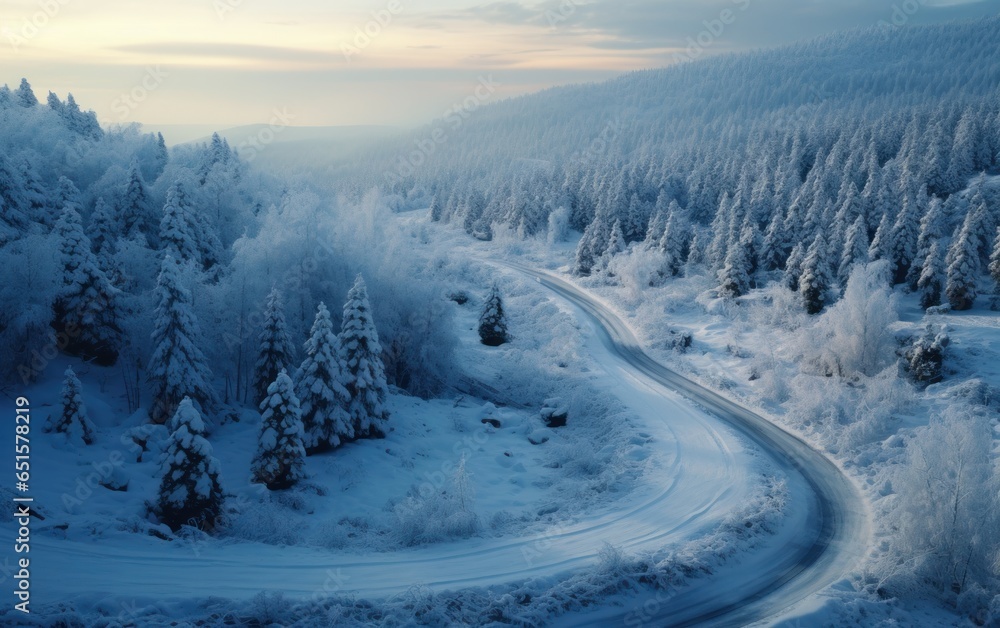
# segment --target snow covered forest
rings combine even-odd
[[[27,79],[0,94],[0,387],[12,400],[28,389],[36,401],[35,461],[51,475],[37,507],[39,552],[75,551],[80,570],[99,564],[86,545],[100,539],[116,556],[157,561],[180,550],[226,563],[258,555],[317,569],[372,556],[372,568],[330,588],[286,572],[287,592],[240,598],[242,583],[221,584],[220,598],[158,605],[149,589],[136,588],[139,608],[110,610],[86,583],[72,584],[73,604],[43,606],[50,619],[142,625],[173,620],[289,624],[541,625],[607,605],[634,609],[644,625],[643,601],[723,571],[756,551],[794,543],[797,486],[788,473],[732,430],[719,430],[701,461],[683,457],[690,411],[673,408],[663,432],[648,426],[658,407],[609,373],[609,359],[593,356],[596,331],[516,269],[519,263],[548,269],[616,310],[656,360],[766,417],[831,458],[864,496],[857,509],[871,530],[855,566],[788,625],[998,625],[1000,619],[1000,58],[998,18],[929,26],[854,30],[772,50],[728,55],[505,100],[322,159],[313,149],[270,169],[250,164],[220,136],[172,147],[137,124],[104,126],[69,94],[38,98]],[[559,555],[537,572],[529,556],[513,582],[456,578],[465,588],[425,590],[406,562],[375,570],[386,555],[406,549],[414,564],[454,559],[431,548],[459,541],[456,551],[491,550],[534,533],[549,541],[597,515],[627,511],[645,486],[686,470],[728,488],[702,505],[699,487],[679,488],[669,546],[651,548],[658,536],[615,537],[567,576]],[[482,563],[491,574],[507,568],[500,554]],[[682,504],[704,507],[690,523]],[[442,125],[451,130],[444,141],[429,140]],[[384,595],[354,597],[355,585]],[[601,519],[584,540],[600,538]]]

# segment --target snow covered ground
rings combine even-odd
[[[114,370],[76,364],[91,417],[98,427],[97,444],[74,448],[35,427],[33,493],[45,521],[33,521],[33,603],[39,618],[81,618],[88,624],[108,616],[149,625],[180,617],[210,617],[226,605],[208,594],[232,600],[228,612],[256,617],[262,606],[285,613],[282,624],[316,611],[316,600],[331,595],[352,618],[370,622],[377,613],[405,613],[414,591],[452,601],[464,590],[502,598],[502,591],[531,591],[514,606],[519,612],[541,620],[629,588],[607,573],[642,556],[658,558],[635,572],[661,573],[687,565],[671,586],[728,561],[738,563],[750,546],[761,550],[752,560],[767,561],[792,542],[804,522],[805,510],[783,503],[804,487],[788,485],[771,461],[719,422],[613,357],[588,322],[533,283],[511,272],[498,277],[490,267],[469,259],[471,247],[431,259],[471,300],[457,307],[465,388],[496,396],[500,407],[468,395],[425,401],[402,395],[391,396],[392,430],[385,441],[363,441],[307,460],[308,481],[294,490],[273,494],[249,483],[249,465],[258,423],[252,411],[214,428],[209,437],[222,464],[222,484],[233,496],[225,525],[213,536],[191,528],[177,538],[145,517],[146,501],[156,492],[158,431],[151,432],[147,452],[120,436],[122,408]],[[475,336],[478,296],[492,278],[502,287],[515,342],[496,349],[481,346]],[[40,382],[26,390],[38,423],[57,402],[60,376],[69,361],[59,358],[51,364]],[[537,415],[541,400],[559,391],[570,414],[568,427],[545,429]],[[457,533],[438,523],[466,508],[476,516],[478,528]],[[464,458],[471,491],[455,486],[455,469]],[[419,235],[422,212],[405,217],[403,227]],[[441,246],[457,245],[463,236],[443,230]],[[566,590],[577,591],[558,604],[550,601]],[[284,594],[286,598],[253,596],[264,590]],[[144,420],[139,412],[125,426],[139,427]],[[763,523],[755,534],[745,533],[755,520]],[[618,605],[638,604],[634,597],[615,600]]]

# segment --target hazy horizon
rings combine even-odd
[[[70,91],[85,109],[94,109],[103,124],[143,122],[150,126],[203,125],[222,128],[267,122],[279,112],[295,126],[414,125],[428,121],[473,95],[483,81],[495,86],[482,101],[493,101],[564,84],[604,80],[624,72],[665,66],[687,59],[784,44],[844,29],[886,23],[906,26],[996,13],[1000,0],[841,0],[804,4],[787,0],[715,0],[711,2],[635,0],[624,2],[569,0],[471,2],[464,0],[434,0],[415,7],[407,0],[383,0],[330,8],[314,0],[297,0],[278,9],[232,0],[189,0],[135,12],[120,0],[104,0],[83,6],[60,0],[43,3],[13,0],[0,9],[0,51],[5,63],[0,82],[15,86],[26,76],[42,99],[51,90],[62,98]]]

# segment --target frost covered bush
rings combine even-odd
[[[928,325],[923,333],[913,341],[912,345],[907,349],[904,356],[906,369],[912,378],[917,382],[925,385],[939,382],[942,378],[943,365],[945,350],[949,343],[949,337],[946,330],[937,330],[932,325]]]
[[[892,479],[895,494],[889,513],[889,524],[898,530],[891,547],[880,566],[885,578],[883,586],[890,594],[914,596],[930,593],[954,605],[964,605],[966,614],[975,614],[970,606],[988,604],[989,599],[974,593],[980,589],[996,591],[1000,585],[1000,481],[993,459],[994,435],[989,417],[983,412],[962,405],[951,407],[925,427],[919,428],[907,446],[907,464],[896,466]]]
[[[393,508],[396,519],[395,535],[403,545],[410,546],[469,537],[479,533],[480,521],[474,510],[475,493],[468,474],[463,456],[445,487],[437,487],[429,482],[411,490],[411,494]]]
[[[300,543],[302,526],[300,518],[281,506],[279,502],[268,495],[260,501],[247,502],[241,505],[239,511],[229,514],[224,521],[224,525],[220,531],[227,536],[237,539],[274,545],[294,545]]]
[[[633,246],[625,253],[614,256],[610,261],[608,269],[613,276],[617,277],[630,299],[638,299],[646,289],[655,284],[660,278],[660,272],[664,264],[664,255],[656,249],[648,249],[638,246]]]
[[[890,289],[888,275],[889,269],[888,262],[880,261],[855,268],[850,277],[842,299],[826,311],[812,328],[803,330],[800,342],[800,351],[822,374],[834,374],[844,377],[873,376],[894,361],[895,342],[891,326],[898,321],[898,303]]]

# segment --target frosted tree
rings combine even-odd
[[[971,308],[977,296],[977,280],[980,268],[979,262],[978,243],[979,238],[975,229],[976,218],[975,211],[970,211],[958,232],[954,237],[946,259],[947,266],[945,292],[952,309],[957,310],[966,310]]]
[[[992,253],[990,257],[989,270],[992,278],[997,286],[1000,286],[1000,227],[998,227],[997,236],[994,242]]]
[[[171,433],[167,442],[162,463],[162,475],[158,495],[156,513],[161,521],[176,530],[185,525],[195,526],[203,530],[211,530],[222,513],[224,495],[219,481],[220,467],[218,460],[213,457],[212,446],[204,436],[205,427],[200,414],[191,399],[185,397],[179,404],[169,424]]]
[[[904,282],[913,260],[915,256],[919,237],[917,203],[909,198],[904,198],[902,209],[897,217],[889,234],[888,258],[892,261],[892,284],[899,284]]]
[[[298,481],[306,477],[304,463],[306,454],[303,442],[304,433],[299,402],[294,392],[293,381],[282,368],[274,382],[270,384],[260,405],[261,419],[257,450],[251,464],[252,482],[264,484],[272,491],[288,488]]]
[[[800,241],[794,245],[786,260],[783,275],[783,279],[786,286],[793,291],[798,291],[802,272],[802,267],[805,257],[805,249]]]
[[[18,89],[14,91],[15,102],[22,107],[29,108],[37,106],[39,102],[36,97],[29,82],[24,78],[22,78]]]
[[[304,430],[304,444],[308,454],[333,448],[355,438],[354,426],[347,410],[350,404],[350,394],[345,386],[346,368],[341,360],[339,339],[334,332],[329,310],[320,302],[310,335],[305,345],[306,356],[298,369],[296,377],[296,391],[299,399]]]
[[[916,287],[922,272],[923,265],[929,254],[931,246],[946,235],[945,228],[944,205],[940,198],[932,198],[924,215],[921,219],[915,257],[908,274],[908,281],[912,289]]]
[[[946,272],[944,260],[944,252],[940,241],[933,241],[922,264],[921,273],[916,285],[920,293],[920,302],[924,309],[941,305]]]
[[[864,216],[859,215],[846,232],[844,248],[837,273],[837,278],[841,286],[845,286],[850,275],[855,265],[867,263],[869,245],[867,237],[867,226]]]
[[[258,336],[259,345],[257,357],[254,368],[252,384],[257,405],[262,402],[270,385],[274,381],[281,370],[291,368],[295,358],[294,346],[288,333],[280,294],[277,288],[272,288],[266,302],[263,327]]]
[[[61,393],[61,414],[57,417],[53,417],[46,427],[47,431],[58,433],[64,433],[70,441],[83,443],[88,445],[93,443],[95,439],[95,429],[88,417],[87,410],[82,397],[82,385],[70,366],[65,372],[65,377]]]
[[[119,230],[116,224],[112,208],[106,203],[103,197],[98,197],[88,223],[88,233],[94,253],[102,255],[109,254],[114,251],[114,246]]]
[[[348,409],[357,438],[384,438],[388,412],[384,406],[387,393],[387,384],[381,355],[382,351],[371,310],[365,282],[360,274],[349,292],[343,311],[343,321],[339,336],[341,356],[345,369],[345,385],[350,397]]]
[[[684,262],[687,245],[686,240],[686,229],[681,216],[681,210],[675,201],[671,201],[669,213],[664,226],[663,233],[658,242],[658,248],[664,257],[664,263],[661,271],[664,276],[677,276]]]
[[[168,190],[160,224],[159,231],[160,247],[181,262],[192,262],[201,261],[191,223],[192,217],[186,201],[183,186],[178,182]]]
[[[131,238],[141,235],[146,236],[147,242],[155,246],[155,231],[158,226],[158,221],[154,220],[149,196],[142,178],[138,162],[133,160],[126,174],[126,180],[120,194],[117,206],[118,214],[117,220],[122,230],[121,235],[126,238]]]
[[[480,315],[478,331],[482,344],[495,347],[504,344],[509,341],[506,318],[503,303],[498,287],[494,284],[491,288],[490,293],[485,301]]]
[[[882,215],[881,219],[870,244],[868,255],[869,259],[874,261],[889,258],[891,245],[890,234],[892,227],[892,223],[888,213]]]
[[[717,276],[720,283],[719,290],[719,296],[726,298],[737,298],[747,293],[750,289],[749,262],[746,248],[742,243],[738,242],[730,246],[722,268],[718,272]]]
[[[54,326],[70,340],[65,349],[69,353],[93,360],[102,365],[112,365],[117,359],[122,337],[118,304],[118,291],[112,286],[99,266],[91,250],[91,245],[83,230],[80,217],[72,205],[67,205],[56,226],[63,272],[59,292],[53,307],[55,317]]]
[[[151,421],[161,423],[174,412],[180,400],[186,397],[196,402],[204,409],[213,407],[217,397],[211,386],[211,373],[207,360],[200,347],[202,341],[199,325],[191,306],[191,295],[188,289],[182,285],[178,265],[171,255],[167,254],[163,260],[154,295],[156,304],[152,341],[153,351],[147,369],[147,377],[153,392],[153,405],[150,409]]]
[[[625,237],[619,220],[615,220],[611,230],[607,244],[600,258],[599,265],[600,269],[607,269],[612,259],[617,255],[625,251],[626,245]]]
[[[807,314],[816,314],[823,310],[827,299],[827,294],[832,284],[827,257],[827,246],[822,234],[818,234],[809,248],[802,263],[802,273],[799,279],[799,291]]]
[[[586,228],[577,246],[574,264],[574,273],[578,275],[589,275],[593,270],[600,256],[605,249],[610,235],[610,229],[604,219],[598,215]]]

